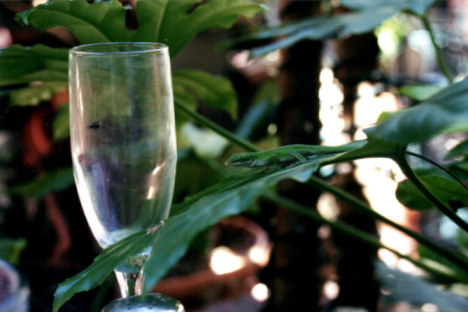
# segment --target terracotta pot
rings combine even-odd
[[[266,265],[269,257],[271,246],[265,231],[255,223],[243,217],[238,216],[221,221],[210,233],[214,239],[214,250],[218,247],[222,246],[222,248],[228,247],[234,254],[237,258],[242,260],[242,265],[234,271],[222,274],[216,273],[207,265],[207,268],[191,273],[179,276],[175,276],[164,279],[152,290],[155,292],[162,293],[178,299],[184,304],[186,308],[191,308],[203,306],[213,302],[238,296],[248,293],[257,282],[256,274],[260,268]],[[242,237],[242,241],[229,243],[229,237],[226,241],[226,232],[229,232],[228,236],[238,236]]]

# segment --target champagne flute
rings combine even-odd
[[[157,43],[122,42],[82,45],[70,50],[69,74],[70,108],[70,134],[74,174],[80,200],[88,223],[97,242],[103,248],[137,231],[158,225],[168,216],[171,203],[175,176],[176,156],[175,126],[170,61],[167,46]],[[148,249],[115,270],[122,297],[140,295],[142,291],[141,267],[150,250]]]

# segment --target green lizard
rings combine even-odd
[[[309,160],[319,156],[342,153],[361,147],[367,142],[363,141],[355,141],[348,144],[339,146],[299,145],[287,145],[264,151],[234,154],[226,161],[226,165],[234,167],[251,168],[257,168],[277,166],[285,166]]]

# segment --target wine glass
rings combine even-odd
[[[171,203],[175,176],[176,156],[175,126],[170,61],[167,46],[157,43],[122,42],[81,45],[70,50],[69,74],[70,108],[70,134],[74,174],[79,196],[86,218],[96,240],[103,248],[139,230],[156,226],[168,216]],[[150,250],[148,249],[115,270],[122,297],[140,295],[142,291],[141,267]]]

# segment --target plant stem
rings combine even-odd
[[[310,177],[309,184],[323,191],[329,192],[338,198],[351,204],[353,207],[377,220],[382,222],[396,229],[417,241],[419,243],[438,253],[454,263],[462,267],[468,267],[468,260],[460,254],[447,249],[437,244],[418,232],[413,231],[387,218],[371,209],[367,204],[344,191],[327,183],[324,181],[316,177]]]
[[[227,130],[219,126],[215,123],[203,116],[187,108],[187,107],[175,100],[175,107],[202,125],[212,130],[222,136],[228,140],[232,143],[237,145],[243,148],[248,151],[254,152],[259,150],[259,149],[247,141],[239,137]]]
[[[451,177],[458,183],[463,187],[468,190],[468,186],[455,175],[449,170],[436,162],[424,156],[413,152],[407,151],[406,150],[406,154],[412,156],[419,158],[429,163],[438,168],[447,174]]]
[[[448,260],[464,268],[468,266],[468,260],[464,257],[457,253],[440,246],[419,233],[413,231],[390,220],[374,211],[365,203],[342,190],[327,183],[319,178],[312,176],[309,181],[313,186],[323,191],[326,191],[351,204],[358,209],[374,218],[391,226],[414,239],[419,243],[438,253],[443,256]],[[249,151],[260,151],[258,148],[243,139],[238,137],[226,130],[222,128],[195,112],[189,110],[181,104],[176,104],[177,108],[205,126],[216,132],[232,142]]]
[[[445,272],[439,271],[427,265],[423,262],[412,258],[399,252],[398,251],[383,244],[379,241],[378,237],[342,222],[329,220],[323,217],[317,212],[289,199],[283,197],[273,192],[264,193],[264,197],[274,202],[287,207],[293,211],[309,218],[321,224],[326,224],[331,228],[366,243],[371,246],[377,249],[385,249],[393,253],[399,257],[407,260],[419,267],[432,274],[449,280],[460,282],[467,282],[456,275],[449,275]]]
[[[441,70],[447,79],[450,84],[452,84],[454,79],[442,55],[441,50],[439,46],[436,41],[434,32],[428,18],[426,14],[421,16],[420,17],[424,26],[428,32],[430,36],[431,42],[434,48],[436,55],[437,61]]]
[[[395,160],[398,164],[405,175],[418,189],[423,195],[427,198],[443,213],[448,217],[456,224],[465,231],[468,232],[468,224],[461,218],[450,208],[446,206],[441,202],[430,192],[419,178],[414,172],[403,153],[402,155],[397,156]]]

